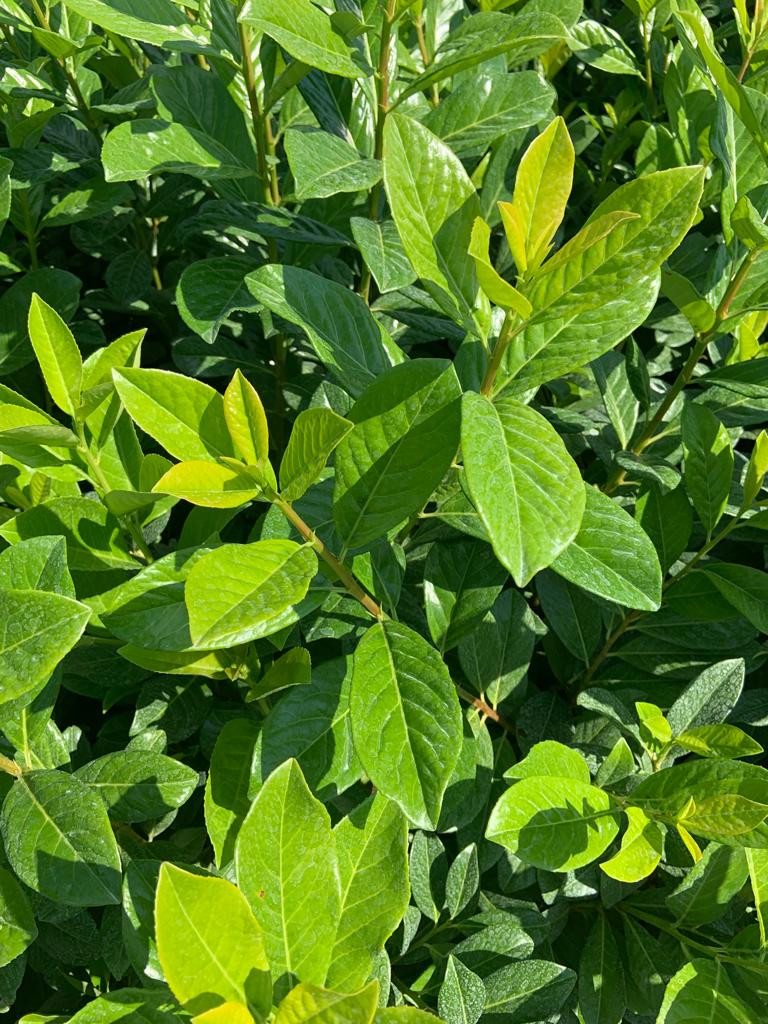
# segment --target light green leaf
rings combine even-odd
[[[490,228],[481,218],[477,218],[472,229],[469,252],[475,262],[475,266],[480,286],[491,301],[503,308],[513,310],[523,319],[530,315],[532,308],[529,302],[515,287],[504,280],[492,266],[489,256]]]
[[[659,863],[663,853],[664,841],[663,833],[659,825],[650,819],[639,808],[627,807],[625,811],[629,825],[622,839],[620,850],[611,858],[600,864],[601,869],[609,876],[621,882],[630,883],[638,882],[652,874]]]
[[[239,14],[239,19],[270,36],[293,57],[305,64],[331,74],[352,78],[362,77],[364,71],[352,59],[352,51],[341,33],[336,31],[332,19],[322,10],[308,0],[284,0],[277,6],[270,0],[246,0]]]
[[[690,1024],[694,1021],[705,1021],[709,1024],[754,1024],[754,1016],[751,1009],[737,995],[727,975],[725,965],[716,960],[694,959],[679,970],[668,983],[656,1024]]]
[[[462,716],[457,696],[446,667],[438,654],[421,636],[403,624],[387,621],[373,626],[365,633],[355,652],[350,706],[355,747],[367,774],[377,788],[400,806],[411,821],[419,827],[433,829],[438,819],[444,792],[460,752],[462,732]]]
[[[353,397],[357,397],[385,371],[395,364],[403,361],[403,355],[383,327],[379,325],[360,296],[340,284],[298,267],[267,265],[246,276],[246,285],[251,293],[269,309],[303,329],[319,358]]]
[[[553,570],[578,586],[592,593],[626,607],[652,611],[661,605],[662,572],[653,543],[638,523],[615,501],[594,487],[585,484],[586,500],[583,518],[575,539],[552,563]]]
[[[269,436],[267,419],[263,404],[256,390],[238,368],[233,376],[224,394],[224,415],[229,433],[236,450],[248,464],[255,465],[268,461],[269,447]]]
[[[37,936],[37,928],[33,911],[22,889],[10,871],[0,867],[0,968],[4,967],[23,953]]]
[[[768,817],[768,804],[756,802],[746,797],[736,794],[725,794],[702,798],[696,802],[689,812],[679,819],[683,827],[696,834],[710,834],[722,837],[742,835],[751,832]],[[768,791],[764,796],[768,800]]]
[[[297,415],[280,468],[280,494],[285,501],[292,502],[297,501],[320,476],[330,455],[347,434],[353,429],[353,424],[328,408],[318,407],[304,410]]]
[[[155,493],[173,496],[187,501],[195,505],[211,508],[237,508],[255,498],[261,493],[253,478],[226,465],[200,460],[188,460],[172,466],[152,488]]]
[[[263,932],[267,956],[279,997],[289,987],[292,978],[314,985],[322,984],[327,973],[340,910],[340,886],[330,819],[323,805],[311,795],[296,760],[288,760],[274,771],[259,792],[240,831],[236,847],[237,883],[256,913]]]
[[[605,850],[618,832],[617,811],[607,793],[585,782],[558,777],[549,778],[540,776],[521,780],[509,788],[498,801],[491,814],[486,836],[513,852],[525,863],[552,871],[568,871],[591,863]]]
[[[705,757],[737,758],[756,755],[763,752],[763,747],[742,730],[734,725],[723,724],[693,726],[675,737],[675,743],[687,750]]]
[[[169,46],[176,42],[194,43],[201,45],[205,40],[205,33],[199,24],[192,24],[179,7],[168,0],[66,0],[66,7],[98,25],[114,33],[160,46]]]
[[[768,944],[768,850],[762,849],[746,849],[745,852],[759,929],[761,946],[764,950]]]
[[[591,779],[588,765],[580,752],[554,740],[545,740],[533,745],[525,757],[504,772],[504,778],[517,780],[526,778],[549,777],[571,779],[588,785]]]
[[[393,218],[405,251],[414,269],[441,306],[461,323],[471,328],[477,295],[477,280],[473,261],[469,255],[472,226],[481,212],[477,194],[462,164],[450,148],[414,119],[394,113],[387,117],[384,132],[384,182]]]
[[[531,318],[509,347],[505,369],[517,393],[562,375],[599,357],[643,322],[656,302],[661,262],[677,247],[695,219],[703,185],[702,168],[682,167],[646,175],[617,188],[594,212],[583,229],[543,265],[525,293],[534,308]]]
[[[183,805],[193,793],[198,784],[198,772],[174,759],[149,750],[123,750],[108,754],[86,764],[74,774],[103,799],[111,819],[128,824],[164,816],[170,811]]]
[[[529,146],[519,163],[512,203],[500,202],[499,209],[510,249],[520,274],[535,273],[547,255],[555,234],[563,218],[572,185],[575,156],[572,143],[563,118],[557,117]]]
[[[152,991],[145,988],[122,988],[101,996],[89,1003],[69,1018],[68,1024],[134,1024],[176,1024],[178,1017],[177,1009],[167,990]],[[35,1021],[34,1016],[28,1024],[43,1024],[43,1021]]]
[[[235,544],[224,545],[208,553],[197,561],[188,575],[185,590],[185,599],[189,613],[190,632],[194,646],[199,649],[213,649],[247,642],[276,632],[298,620],[297,606],[306,595],[310,583],[317,571],[317,559],[311,548],[286,540],[265,540],[243,545]]]
[[[294,178],[296,200],[302,202],[308,199],[329,197],[341,193],[364,191],[373,187],[382,177],[381,161],[361,158],[355,149],[339,137],[324,131],[304,127],[286,129],[284,144],[289,165]]]
[[[221,395],[203,382],[178,374],[156,369],[123,368],[112,372],[117,391],[128,413],[138,426],[162,445],[171,455],[180,460],[197,459],[209,460],[222,456],[234,455],[224,415],[224,403]]]
[[[687,403],[683,410],[681,425],[684,456],[684,478],[686,490],[709,537],[724,511],[728,500],[733,472],[734,458],[727,429],[706,406],[696,403]]]
[[[157,948],[165,979],[177,999],[193,1014],[208,1010],[213,1002],[233,1001],[246,1004],[258,1019],[264,1019],[271,1007],[271,984],[262,931],[244,895],[230,881],[191,873],[165,862],[160,869],[155,905]]]
[[[14,782],[4,801],[0,815],[0,831],[9,863],[17,875],[26,885],[57,903],[73,906],[100,906],[119,903],[121,879],[119,853],[105,807],[100,797],[83,782],[66,773],[53,770],[27,772]]]
[[[342,820],[333,831],[338,862],[341,893],[340,908],[326,985],[337,991],[354,991],[370,977],[376,956],[402,919],[409,901],[407,854],[407,821],[395,803],[378,794],[371,800],[367,801]]]
[[[581,522],[585,498],[579,470],[553,427],[539,413],[511,398],[502,398],[495,405],[477,393],[466,393],[462,405],[462,450],[467,483],[472,500],[489,535],[496,555],[520,586],[525,585],[535,573],[551,564],[575,537]]]
[[[75,599],[76,595],[73,581],[67,567],[66,544],[63,538],[43,536],[17,542],[0,553],[0,588],[14,590],[40,590]]]
[[[347,548],[367,546],[424,506],[447,472],[459,446],[460,386],[453,364],[437,359],[413,359],[382,374],[366,390],[347,416],[355,427],[341,443],[337,452],[333,515],[336,526]]]
[[[72,333],[56,311],[37,295],[33,293],[29,311],[29,336],[50,395],[62,411],[74,417],[80,404],[83,371],[81,355]]]
[[[595,20],[585,19],[569,30],[567,38],[568,47],[580,60],[589,65],[611,74],[642,76],[633,53],[620,34],[609,26]]]
[[[57,665],[79,640],[90,617],[90,609],[72,598],[39,590],[22,590],[0,589],[0,621],[3,625],[0,637],[0,705],[27,696],[31,699],[43,686]]]
[[[274,1017],[274,1024],[371,1024],[377,1007],[379,992],[379,983],[373,980],[361,990],[345,994],[306,984],[297,985],[283,1000],[278,1007]]]

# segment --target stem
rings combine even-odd
[[[656,112],[656,102],[653,84],[653,72],[651,56],[651,41],[650,37],[651,33],[647,18],[643,18],[641,22],[641,33],[643,44],[645,63],[645,80],[648,93],[648,102],[649,110],[652,120],[655,116]]]
[[[238,29],[242,59],[241,63],[252,122],[257,152],[257,163],[267,205],[277,205],[279,201],[279,192],[276,200],[272,189],[273,185],[273,177],[268,168],[267,160],[268,142],[266,121],[261,112],[252,56],[252,48],[250,30],[244,22],[238,21]],[[275,176],[276,181],[276,168],[274,168]]]
[[[304,539],[329,566],[351,595],[358,600],[367,611],[378,621],[386,617],[382,609],[360,584],[347,567],[329,550],[315,533],[289,503],[277,497],[274,503],[297,530]]]
[[[382,25],[378,69],[376,73],[376,85],[377,105],[375,113],[374,159],[381,160],[383,155],[384,126],[389,106],[389,69],[392,39],[392,33],[396,12],[396,0],[387,0],[387,6],[382,16]],[[380,200],[383,185],[381,180],[371,190],[369,204],[369,220],[378,221]],[[369,268],[364,266],[358,293],[368,302],[372,276]]]
[[[2,755],[0,755],[0,770],[16,778],[22,777],[22,768],[13,760]]]
[[[419,14],[414,21],[418,45],[425,72],[432,62],[430,56],[425,37],[423,16]],[[439,89],[436,83],[432,85],[430,92],[430,101],[433,107],[439,105]]]
[[[627,613],[617,628],[609,634],[603,646],[589,665],[579,688],[580,691],[587,688],[596,671],[603,663],[617,641],[633,626],[635,621],[643,616],[644,612],[633,611]]]
[[[512,735],[517,735],[517,729],[496,710],[489,705],[481,698],[475,696],[468,691],[457,685],[457,692],[460,697],[475,707],[484,715],[492,720],[508,733]]]
[[[518,315],[513,311],[508,309],[496,345],[493,351],[481,389],[481,393],[488,396],[492,394],[497,374],[504,355],[517,330],[514,325]]]
[[[112,489],[99,464],[91,452],[87,444],[83,425],[77,423],[77,433],[80,440],[80,452],[85,460],[94,482],[102,492],[102,496]],[[151,564],[154,560],[152,553],[145,540],[140,526],[135,518],[135,514],[130,514],[116,517],[126,531],[130,535],[136,549],[143,557],[147,564]]]
[[[698,337],[683,367],[639,437],[631,449],[633,454],[640,454],[654,439],[654,435],[673,403],[690,380],[697,364],[704,354],[709,343],[717,334],[722,323],[727,319],[732,305],[745,281],[759,251],[754,249],[746,255],[739,269],[732,279],[715,313],[715,319],[711,327]],[[603,487],[604,492],[610,494],[622,484],[626,477],[626,470],[617,469]]]

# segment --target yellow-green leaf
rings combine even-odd
[[[628,827],[622,839],[621,847],[618,853],[600,865],[601,869],[609,876],[621,882],[632,883],[644,879],[654,871],[660,860],[663,852],[663,834],[659,825],[653,821],[639,808],[629,807],[625,811],[628,821]]]
[[[236,449],[246,463],[257,463],[268,458],[268,446],[269,438],[267,420],[263,405],[254,387],[238,369],[227,388],[224,397],[224,414],[231,438]]]
[[[200,460],[189,460],[175,465],[163,475],[153,488],[154,492],[171,495],[188,501],[193,504],[211,508],[235,508],[253,499],[260,493],[251,477],[224,465]]]

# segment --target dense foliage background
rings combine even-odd
[[[3,1020],[197,1024],[425,1023],[436,1012],[449,1024],[748,1024],[765,1018],[768,993],[768,783],[761,740],[768,725],[766,527],[768,371],[768,12],[763,5],[641,0],[327,0],[0,0],[0,743],[0,1004]]]

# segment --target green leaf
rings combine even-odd
[[[220,867],[230,862],[234,856],[237,834],[250,808],[252,799],[258,786],[253,786],[254,776],[253,767],[259,732],[259,724],[248,718],[237,718],[225,723],[217,739],[211,758],[205,793],[205,824],[216,855],[216,863]]]
[[[361,805],[335,827],[334,835],[341,890],[340,908],[326,985],[337,991],[355,991],[370,977],[375,959],[401,920],[408,904],[407,846],[408,832],[406,820],[397,805],[379,794]]]
[[[250,700],[257,700],[288,688],[296,686],[305,686],[311,684],[311,657],[309,651],[300,647],[296,647],[289,650],[276,659],[250,691],[248,696]]]
[[[405,358],[383,327],[377,323],[364,301],[359,296],[337,283],[298,267],[270,265],[259,269],[246,276],[246,285],[251,293],[270,310],[304,330],[317,355],[352,397],[357,397],[384,372]]]
[[[400,806],[413,824],[423,828],[434,828],[439,816],[444,792],[461,750],[462,718],[457,696],[446,667],[435,650],[413,630],[396,622],[386,621],[373,626],[365,633],[355,652],[350,703],[354,744],[366,773],[377,788]]]
[[[236,450],[247,463],[255,465],[268,461],[269,449],[269,431],[263,404],[256,390],[238,368],[234,374],[226,390],[224,397],[224,415],[229,433]]]
[[[515,1024],[530,1021],[544,1020],[557,1013],[568,998],[574,987],[576,980],[576,972],[551,961],[531,959],[520,963],[512,963],[496,971],[484,979],[487,995],[483,1018],[493,1024],[501,1024],[502,1020]]]
[[[642,76],[633,53],[620,34],[609,26],[595,20],[585,19],[569,30],[567,38],[568,48],[583,62],[611,74]]]
[[[727,975],[725,966],[718,961],[698,958],[688,963],[677,972],[668,983],[656,1024],[689,1024],[696,1020],[705,1020],[710,1024],[752,1024],[754,1017],[751,1009],[737,995]]]
[[[517,780],[526,778],[549,777],[571,779],[586,784],[590,783],[590,775],[589,768],[581,753],[553,740],[546,740],[534,744],[524,758],[504,772],[504,778]]]
[[[362,77],[363,71],[352,59],[352,53],[342,34],[336,31],[332,19],[323,11],[307,0],[285,0],[278,7],[269,0],[246,0],[240,12],[239,19],[271,37],[293,57],[305,64],[331,74],[352,78]]]
[[[490,610],[458,646],[459,661],[465,674],[478,693],[484,693],[493,706],[523,687],[527,670],[534,649],[537,621],[522,595],[511,587],[501,593]]]
[[[155,904],[157,948],[165,979],[177,999],[193,1014],[202,1012],[221,1002],[231,1001],[245,1003],[258,1019],[264,1018],[271,1008],[271,982],[261,929],[244,895],[230,881],[190,873],[166,862],[161,866]]]
[[[74,774],[102,798],[112,819],[125,823],[130,823],[162,817],[170,811],[183,805],[193,793],[198,784],[198,773],[177,760],[152,751],[124,750],[105,755],[83,766]]]
[[[152,991],[145,988],[122,988],[93,1000],[69,1018],[69,1024],[111,1024],[118,1021],[122,1024],[174,1024],[179,1018],[167,990]]]
[[[684,488],[680,485],[667,493],[662,493],[659,487],[652,485],[645,493],[640,495],[635,507],[635,515],[639,523],[654,545],[663,571],[668,571],[686,549],[691,532],[693,519],[690,505],[685,495]]]
[[[696,403],[687,403],[682,413],[682,436],[684,455],[684,477],[686,489],[693,505],[709,537],[724,512],[730,491],[734,459],[728,432],[723,425],[707,407]]]
[[[350,224],[353,236],[365,263],[371,272],[380,292],[385,293],[403,288],[413,283],[416,275],[404,251],[394,222],[390,221],[379,222],[360,217],[351,217]]]
[[[427,128],[411,118],[395,113],[387,117],[384,130],[384,182],[393,218],[404,249],[413,267],[442,308],[461,323],[471,328],[477,293],[477,281],[473,261],[469,255],[472,227],[480,212],[479,200],[472,184],[458,157]]]
[[[37,936],[38,932],[33,911],[20,885],[9,871],[0,867],[0,968],[4,967],[22,954]]]
[[[761,250],[768,247],[768,227],[748,197],[744,195],[738,199],[731,215],[731,225],[736,235],[749,250]]]
[[[610,877],[624,883],[635,883],[647,877],[657,868],[663,854],[664,836],[660,826],[649,818],[640,808],[628,807],[625,810],[629,826],[622,838],[620,851],[611,858],[600,864],[601,869]]]
[[[66,413],[74,418],[80,405],[82,382],[82,359],[74,338],[68,327],[54,309],[41,299],[39,295],[33,293],[29,311],[29,336],[49,392],[55,403]]]
[[[687,928],[697,928],[716,921],[726,913],[731,900],[743,887],[748,877],[746,851],[712,843],[705,848],[702,856],[676,888],[664,898],[666,905],[673,914],[677,926]]]
[[[618,832],[617,813],[609,796],[598,788],[585,782],[559,777],[538,777],[521,779],[504,793],[492,811],[486,836],[514,853],[525,863],[552,871],[568,871],[591,863],[605,850]]]
[[[507,239],[519,274],[535,273],[547,255],[557,229],[562,221],[572,185],[575,154],[564,120],[558,116],[529,146],[519,163],[512,203],[498,203]]]
[[[280,466],[280,494],[285,501],[293,502],[299,499],[320,476],[330,455],[347,434],[353,429],[353,424],[329,409],[320,407],[303,410],[296,418],[287,447]]]
[[[340,911],[340,888],[330,819],[323,805],[311,795],[296,760],[288,760],[274,771],[259,792],[240,831],[236,847],[236,865],[238,885],[258,915],[273,979],[279,997],[292,978],[314,985],[322,984],[327,974]]]
[[[306,595],[311,581],[317,571],[317,559],[311,548],[286,540],[265,540],[246,545],[224,545],[206,554],[195,563],[188,576],[185,588],[185,600],[189,613],[190,634],[195,647],[199,649],[213,649],[247,642],[276,632],[298,620],[297,607]]]
[[[551,564],[576,536],[584,508],[584,489],[578,468],[553,427],[538,413],[514,399],[504,397],[494,404],[481,395],[466,393],[462,405],[462,450],[467,483],[472,500],[488,533],[497,556],[519,586],[525,585],[535,573]]]
[[[169,0],[131,0],[130,4],[122,0],[66,0],[66,7],[98,25],[114,33],[160,46],[172,45],[176,42],[201,43],[206,39],[200,24],[192,24],[179,8]]]
[[[615,935],[605,914],[600,912],[583,946],[579,963],[578,992],[579,1010],[585,1024],[621,1024],[627,1006],[624,973]]]
[[[768,576],[761,570],[746,565],[725,563],[707,564],[704,570],[707,577],[714,583],[718,590],[729,603],[759,630],[764,633],[768,632]]]
[[[475,1024],[481,1017],[486,999],[486,992],[483,980],[465,966],[459,959],[449,954],[446,965],[445,976],[438,995],[438,1011],[445,1024]]]
[[[166,371],[153,369],[124,368],[113,372],[113,378],[118,393],[128,413],[138,426],[152,437],[177,459],[211,459],[234,454],[224,415],[224,403],[221,395],[203,382]]]
[[[478,859],[477,846],[473,843],[463,849],[452,862],[446,878],[446,906],[452,919],[456,918],[475,898],[479,892],[480,874]]]
[[[638,523],[616,502],[593,486],[585,485],[586,501],[583,518],[578,533],[573,541],[552,563],[553,570],[581,588],[623,606],[649,611],[655,611],[661,604],[662,573],[653,543]]]
[[[480,75],[460,84],[434,108],[428,112],[423,122],[428,129],[450,147],[459,156],[463,157],[480,153],[495,140],[511,132],[537,124],[546,118],[552,107],[554,98],[553,87],[533,71],[521,71],[510,74],[500,73]]]
[[[27,696],[31,699],[42,687],[57,665],[79,640],[90,617],[90,608],[68,597],[39,590],[22,590],[0,589],[0,622],[4,623],[0,642],[0,705]]]
[[[744,681],[745,668],[743,659],[733,659],[720,662],[707,668],[690,683],[677,698],[668,711],[667,718],[674,734],[679,734],[692,727],[709,724],[718,724],[726,719],[735,706],[742,692]]]
[[[327,132],[305,127],[288,129],[285,134],[285,148],[288,161],[295,183],[295,199],[300,202],[314,198],[323,198],[342,193],[364,191],[373,187],[382,177],[381,161],[361,158],[355,149],[342,139]]]
[[[188,460],[174,465],[154,484],[153,492],[183,499],[195,505],[211,508],[237,508],[257,497],[261,492],[254,482],[253,478],[228,466],[201,460]]]
[[[768,944],[768,850],[762,849],[746,849],[745,852],[758,922],[761,946],[763,950]]]
[[[506,571],[497,561],[489,545],[471,538],[433,545],[427,557],[424,570],[424,599],[427,621],[433,642],[444,652],[454,647],[466,636],[471,636],[500,593],[508,577]]]
[[[74,906],[101,906],[120,902],[120,860],[117,846],[103,802],[85,783],[63,772],[44,770],[25,774],[15,781],[4,802],[0,814],[0,829],[9,863],[21,881],[37,892],[59,903]]]
[[[348,548],[370,545],[424,506],[447,472],[459,446],[460,386],[454,367],[442,359],[415,359],[382,373],[366,390],[347,415],[355,427],[337,449],[333,515],[337,530]]]
[[[597,207],[582,230],[543,265],[525,292],[535,311],[508,349],[505,369],[517,393],[564,374],[594,360],[643,323],[656,302],[660,264],[677,247],[696,217],[703,184],[702,169],[697,167],[684,167],[652,173],[621,186]]]
[[[379,986],[377,981],[371,981],[364,989],[346,994],[321,988],[314,985],[302,984],[296,986],[282,1001],[278,1007],[274,1017],[274,1024],[331,1024],[372,1024],[378,1002]]]
[[[254,176],[254,168],[242,163],[240,158],[221,143],[198,129],[177,122],[160,119],[138,118],[118,125],[107,134],[102,147],[102,160],[106,180],[110,182],[135,181],[153,174],[177,173],[207,180],[247,178]]]
[[[243,282],[251,265],[239,257],[223,256],[194,262],[188,265],[181,274],[176,289],[176,302],[179,313],[187,326],[207,342],[214,342],[221,328],[235,311],[255,312],[259,306]]]

